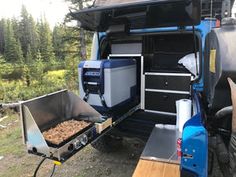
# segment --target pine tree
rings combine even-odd
[[[20,40],[20,35],[19,22],[14,16],[11,20],[13,30],[15,38],[17,39],[15,40]]]
[[[31,47],[32,46],[28,45],[27,50],[26,59],[25,60],[27,64],[31,64],[32,62],[33,56],[32,58]]]
[[[35,77],[39,83],[40,84],[44,83],[43,82],[43,78],[45,66],[45,63],[43,62],[41,54],[39,50],[38,49],[36,60],[34,69],[35,75]]]
[[[32,58],[31,49],[30,45],[28,45],[27,50],[27,52],[25,60],[24,69],[23,76],[27,86],[28,88],[31,84],[31,77],[33,73],[31,72],[32,70],[30,69],[31,65],[30,65],[32,62]]]
[[[59,25],[54,27],[53,32],[52,39],[54,52],[57,59],[64,60],[65,58],[65,42],[66,44],[65,35],[65,27],[63,25]]]
[[[14,33],[11,22],[10,20],[7,20],[6,25],[6,29],[4,33],[4,40],[5,38],[4,44],[5,42],[4,49],[4,55],[6,59],[6,61],[13,62],[22,61],[23,55],[22,57],[22,52],[20,44],[16,39],[14,35]]]
[[[84,60],[85,59],[87,59],[87,41],[86,36],[92,37],[91,36],[91,34],[90,34],[83,29],[81,28],[79,28],[79,34],[78,40],[79,42],[79,46],[78,46],[80,50],[79,54],[80,58]],[[86,7],[90,6],[94,1],[90,0],[65,0],[71,2],[72,6],[72,8],[77,10],[81,10]],[[71,21],[71,18],[67,18],[67,22],[68,21]],[[91,42],[91,39],[87,40]],[[70,15],[68,13],[67,17]],[[77,28],[78,30],[78,27],[76,27]]]
[[[5,19],[1,19],[0,22],[0,54],[3,55],[4,53],[5,41],[4,30],[6,30],[6,24]]]
[[[41,18],[40,22],[37,24],[39,35],[39,42],[40,40],[39,48],[43,61],[49,61],[49,62],[55,59],[55,55],[53,51],[52,38],[52,36],[50,28],[48,23],[45,18]]]
[[[28,13],[26,7],[24,6],[22,6],[21,15],[21,19],[19,23],[19,36],[22,48],[23,54],[24,57],[26,58],[28,47],[29,44],[31,47],[31,52],[33,57],[36,57],[37,52],[38,48],[38,35],[36,30],[36,26],[32,16]]]

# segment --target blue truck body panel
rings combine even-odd
[[[194,100],[196,104],[197,108],[197,114],[193,116],[190,120],[186,122],[184,126],[184,130],[182,134],[182,145],[181,149],[182,151],[181,166],[181,170],[185,170],[190,171],[195,174],[199,177],[207,177],[208,171],[208,135],[207,131],[203,125],[202,122],[203,117],[201,112],[201,108],[199,102],[199,97],[198,99],[196,92],[194,95]]]

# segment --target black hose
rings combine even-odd
[[[40,162],[37,167],[34,173],[33,177],[36,177],[38,171],[40,167],[47,158],[48,157],[44,157]],[[53,177],[54,173],[55,173],[56,165],[55,163],[53,166],[52,172],[50,176],[51,177]]]
[[[229,146],[229,155],[230,167],[230,171],[233,176],[235,176],[236,174],[236,153],[235,155],[236,149],[236,133],[234,132],[232,132]]]
[[[218,111],[215,115],[216,118],[219,119],[231,114],[232,114],[233,108],[232,106],[227,106],[229,107],[225,107]]]
[[[43,162],[47,159],[46,158],[45,156],[40,162],[35,170],[33,177],[36,177],[38,171]]]
[[[55,173],[56,165],[57,164],[54,164],[52,172],[50,176],[51,177],[53,177],[54,173]]]

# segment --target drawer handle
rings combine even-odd
[[[166,80],[165,82],[165,86],[167,87],[168,86],[168,82]]]
[[[163,99],[166,100],[168,99],[168,95],[163,95]]]

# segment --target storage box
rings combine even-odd
[[[80,82],[79,83],[80,97],[89,103],[89,104],[98,109],[110,109],[120,105],[124,105],[130,101],[135,97],[136,93],[136,61],[132,59],[115,59],[111,60],[104,60],[86,61],[82,61],[79,65],[79,78]]]

